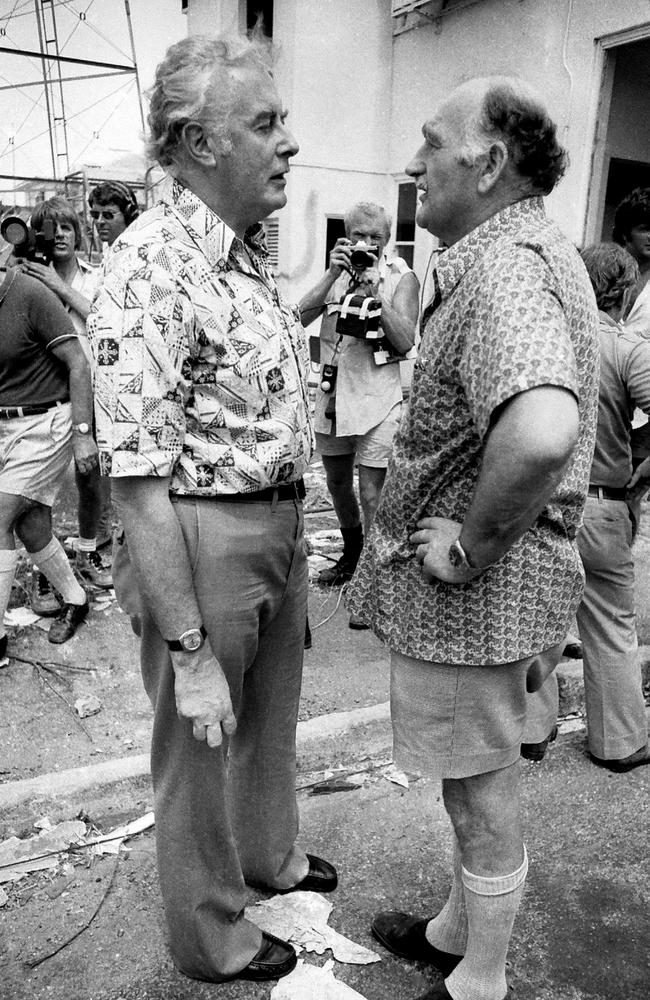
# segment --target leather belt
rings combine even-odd
[[[301,500],[305,498],[306,492],[303,480],[301,479],[294,482],[266,488],[262,490],[242,493],[220,494],[205,498],[219,502],[240,503],[270,502],[292,500]]]
[[[70,400],[64,400],[42,405],[32,405],[0,408],[0,419],[12,419],[35,415],[43,414],[57,406],[63,405]]]
[[[588,491],[588,496],[596,497],[600,499],[604,499],[624,501],[627,499],[627,490],[625,487],[621,488],[616,488],[589,484]]]

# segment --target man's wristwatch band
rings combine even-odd
[[[476,572],[479,568],[471,564],[467,555],[458,537],[451,545],[448,553],[449,561],[454,568],[463,569],[470,572]]]
[[[205,627],[201,624],[200,628],[194,628],[187,630],[181,634],[178,639],[172,640],[166,640],[168,647],[171,651],[175,651],[194,652],[201,648],[207,635]]]

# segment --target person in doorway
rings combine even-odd
[[[37,279],[56,294],[68,311],[80,343],[90,362],[90,354],[86,333],[86,321],[92,299],[98,287],[100,272],[81,259],[78,253],[81,245],[81,228],[79,219],[73,205],[64,197],[54,197],[39,204],[32,213],[31,224],[34,231],[41,231],[45,222],[49,220],[54,224],[54,244],[50,266],[34,261],[24,260],[21,265],[24,272]],[[79,532],[76,547],[76,569],[83,579],[100,588],[109,588],[113,585],[110,569],[105,565],[98,549],[98,533],[102,509],[106,503],[110,503],[110,482],[101,477],[98,466],[94,465],[88,473],[82,473],[76,465],[75,473],[78,496],[78,520]],[[38,614],[46,615],[58,614],[59,602],[43,574],[34,570],[30,597],[32,609]],[[92,425],[89,424],[85,433],[92,435]]]
[[[321,571],[319,583],[337,587],[351,580],[360,555],[364,536],[369,531],[380,497],[394,437],[402,412],[402,391],[399,361],[415,346],[419,285],[416,276],[403,259],[387,251],[392,221],[382,205],[359,201],[345,215],[346,236],[336,241],[324,276],[300,301],[301,319],[305,327],[322,315],[320,334],[321,371],[334,369],[335,381],[323,377],[316,391],[315,420],[316,440],[343,539],[343,555],[334,565]],[[384,350],[378,353],[376,336],[368,339],[337,333],[342,299],[350,292],[380,307],[379,331],[391,347],[391,356]],[[354,489],[354,466],[357,464],[361,512]],[[357,264],[354,249],[360,243],[369,248]],[[353,616],[349,621],[352,628],[366,627]]]
[[[650,459],[632,471],[632,417],[637,407],[650,416],[650,343],[621,324],[640,275],[635,259],[618,245],[606,243],[585,248],[582,253],[594,290],[599,310],[601,361],[598,426],[583,524],[576,538],[586,577],[585,591],[576,616],[582,645],[589,754],[594,763],[619,774],[650,763],[650,753],[642,674],[637,654],[633,544],[637,513],[633,489],[639,482],[647,493]],[[525,744],[541,750],[536,759],[541,759],[557,720],[558,693],[555,673],[530,699]]]
[[[581,518],[595,436],[598,378],[597,312],[591,285],[576,249],[545,215],[542,196],[551,192],[564,172],[566,159],[543,101],[521,80],[498,77],[471,80],[452,91],[423,126],[423,143],[407,167],[420,193],[416,222],[447,245],[436,266],[434,299],[424,311],[423,329],[408,408],[397,434],[381,501],[349,590],[348,604],[391,649],[391,704],[395,762],[401,769],[442,779],[443,800],[454,830],[454,876],[448,900],[439,915],[423,918],[399,911],[380,912],[372,924],[373,933],[393,954],[434,965],[445,979],[426,993],[426,1000],[506,1000],[506,953],[527,874],[518,792],[519,757],[529,689],[538,688],[557,663],[582,591],[582,570],[574,540]]]
[[[155,799],[158,867],[172,954],[178,968],[190,977],[208,981],[277,979],[297,964],[293,947],[256,927],[244,916],[248,882],[281,893],[303,888],[327,893],[337,886],[334,866],[299,847],[295,779],[295,739],[300,693],[307,597],[302,478],[314,447],[307,392],[307,350],[297,312],[281,296],[270,269],[260,221],[286,204],[287,174],[297,149],[272,75],[269,48],[260,40],[192,36],[172,46],[157,69],[149,111],[150,153],[174,178],[169,194],[137,220],[115,244],[105,264],[105,279],[91,310],[87,328],[96,362],[96,420],[101,464],[110,478],[141,600],[141,663],[144,682],[155,712],[151,759]]]
[[[59,540],[52,534],[51,509],[72,457],[82,474],[88,474],[97,465],[97,449],[92,436],[86,432],[92,421],[92,397],[89,365],[69,317],[58,298],[43,283],[23,273],[17,266],[3,272],[0,294],[0,518],[0,660],[7,655],[7,638],[2,619],[8,606],[17,562],[15,535],[23,543],[33,563],[63,599],[47,636],[53,644],[69,640],[90,611],[86,593],[77,581]]]

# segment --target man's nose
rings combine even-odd
[[[298,152],[300,147],[292,133],[287,127],[283,126],[283,136],[280,143],[281,155],[290,157],[295,156]]]
[[[421,158],[419,150],[407,164],[405,168],[405,173],[409,176],[416,178],[423,173],[425,170],[424,164]]]

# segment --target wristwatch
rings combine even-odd
[[[471,572],[475,572],[479,567],[472,566],[462,545],[458,537],[451,545],[449,550],[448,557],[451,564],[454,568],[461,569]]]
[[[89,424],[85,422],[81,422],[76,424],[72,424],[72,429],[77,432],[83,435],[87,435],[91,433],[91,428]]]
[[[169,650],[174,651],[195,652],[201,648],[207,635],[206,630],[203,625],[199,628],[195,628],[189,629],[182,633],[178,639],[172,640],[166,640]]]

